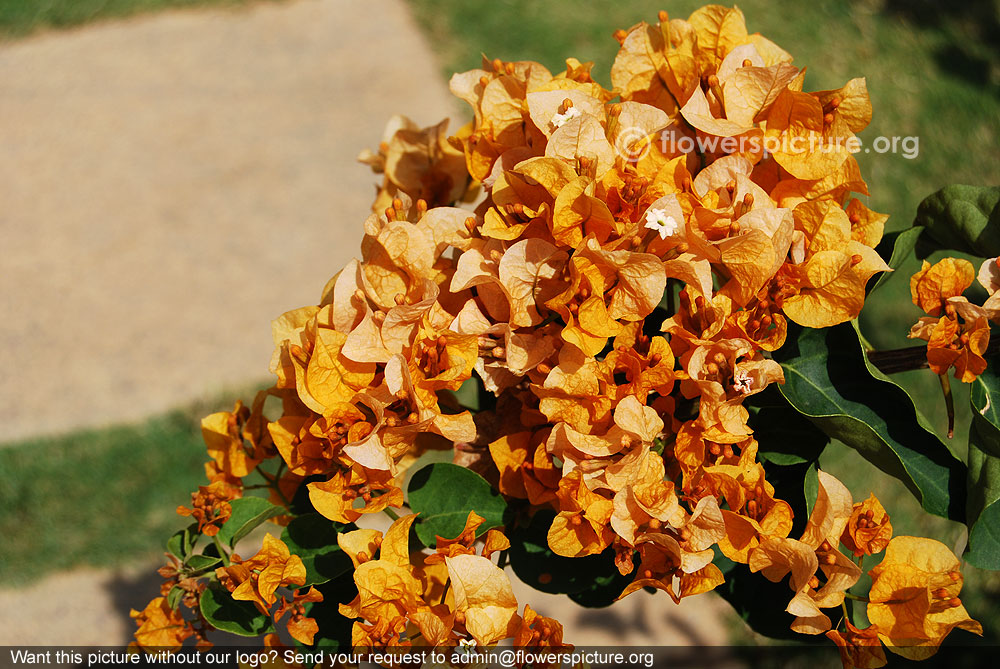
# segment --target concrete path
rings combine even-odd
[[[244,9],[171,12],[44,35],[0,47],[0,394],[0,443],[35,435],[142,418],[194,399],[265,378],[271,351],[270,320],[289,309],[315,303],[325,282],[358,251],[362,225],[374,194],[375,175],[355,160],[360,149],[377,146],[390,115],[404,112],[423,125],[435,123],[458,109],[402,0],[299,0]]]
[[[266,378],[271,349],[269,322],[285,310],[316,302],[324,284],[357,250],[376,178],[354,159],[361,149],[377,145],[388,116],[399,111],[425,126],[457,111],[434,61],[401,0],[298,0],[235,11],[206,10],[173,12],[44,35],[0,47],[0,439],[0,443],[81,427],[136,420],[197,398]],[[50,576],[27,588],[0,590],[0,644],[125,644],[135,628],[127,614],[158,593],[157,565],[144,563],[125,570],[80,570]],[[664,595],[637,594],[610,610],[582,611],[566,599],[518,589],[518,598],[567,624],[567,638],[578,643],[725,644],[722,623],[727,606],[711,596],[676,606]]]
[[[84,569],[54,575],[31,587],[13,590],[0,589],[0,645],[125,645],[131,640],[136,626],[129,616],[130,608],[142,609],[149,600],[159,594],[160,577],[154,572],[158,564],[143,563],[128,568],[108,571]],[[720,646],[712,656],[720,660],[732,661],[725,625],[720,622],[731,615],[727,605],[712,594],[685,600],[676,606],[665,593],[652,594],[639,592],[607,609],[582,609],[565,597],[540,593],[515,581],[515,594],[522,607],[526,603],[541,614],[556,617],[566,627],[566,640],[577,645],[600,646]],[[223,635],[216,642],[227,645],[260,642]]]

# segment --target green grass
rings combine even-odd
[[[170,8],[210,6],[230,7],[246,5],[261,0],[0,0],[0,40],[24,36],[46,28],[68,28],[97,20],[122,17]]]
[[[0,558],[0,582],[6,585],[25,585],[40,578],[48,572],[84,565],[107,567],[162,553],[162,546],[171,533],[186,523],[174,513],[177,505],[190,503],[190,492],[205,482],[203,464],[207,459],[198,420],[215,406],[200,404],[134,425],[84,431],[61,437],[33,439],[0,448]]]
[[[861,135],[868,142],[878,135],[920,136],[920,156],[912,161],[893,154],[859,156],[872,193],[868,206],[891,214],[890,229],[908,226],[921,199],[947,183],[1000,184],[1000,171],[994,158],[1000,127],[996,84],[959,76],[943,57],[957,49],[984,54],[966,20],[919,22],[878,10],[878,1],[800,3],[749,0],[740,3],[752,31],[760,31],[794,54],[798,66],[808,65],[807,89],[835,88],[852,77],[866,75],[876,114],[871,127]],[[204,451],[197,420],[216,406],[200,405],[137,425],[27,441],[0,450],[0,583],[27,583],[50,571],[81,565],[110,565],[157,553],[170,532],[184,523],[173,512],[203,480]],[[610,33],[640,20],[655,21],[657,10],[666,9],[675,17],[686,17],[701,1],[651,3],[638,0],[598,3],[513,0],[473,3],[456,0],[410,0],[416,16],[440,54],[446,74],[479,66],[481,52],[507,60],[534,59],[557,71],[567,56],[596,61],[595,76],[608,86],[608,74],[617,46]],[[167,7],[244,5],[254,0],[0,0],[0,39]],[[889,510],[897,533],[936,537],[954,548],[962,539],[959,525],[925,515],[901,483],[884,476],[846,448],[831,448],[822,458],[822,465],[844,481],[859,501],[874,489]],[[883,348],[906,346],[905,332],[918,315],[908,299],[907,279],[915,263],[901,270],[868,304],[863,320],[869,340]],[[1000,619],[1000,575],[967,568],[966,606],[989,625]],[[912,372],[899,377],[943,432],[943,419],[936,379],[928,373]],[[966,389],[955,387],[961,422],[967,420]],[[404,103],[377,113],[413,112]]]

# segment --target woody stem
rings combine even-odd
[[[954,426],[955,414],[953,398],[951,390],[950,381],[947,372],[939,375],[947,411],[948,421],[948,430],[947,435],[949,439],[953,437],[954,433]]]
[[[285,463],[282,459],[279,463],[274,475],[274,479],[270,482],[270,486],[274,493],[279,497],[286,507],[290,506],[290,502],[280,487],[280,483],[281,475],[284,473]]]
[[[918,369],[926,368],[928,365],[926,355],[926,346],[916,346],[882,351],[875,350],[867,352],[868,361],[885,374],[891,374]],[[1000,338],[993,338],[982,356],[988,358],[1000,353]]]

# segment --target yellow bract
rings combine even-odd
[[[877,638],[910,655],[928,654],[954,626],[979,630],[957,602],[957,563],[927,540],[893,538],[888,514],[874,497],[854,505],[846,487],[824,471],[802,536],[792,537],[793,511],[767,479],[757,450],[770,450],[751,415],[766,416],[786,373],[776,360],[793,323],[810,329],[834,326],[859,317],[872,276],[890,269],[876,251],[887,220],[851,194],[869,195],[856,160],[857,137],[873,116],[865,80],[857,77],[836,90],[804,91],[804,72],[781,47],[748,30],[740,9],[709,4],[684,20],[661,15],[615,34],[621,46],[612,66],[610,91],[593,80],[590,65],[570,58],[560,73],[530,61],[483,60],[481,67],[452,77],[449,88],[472,109],[473,121],[449,136],[447,120],[422,129],[401,115],[392,119],[378,148],[360,156],[381,179],[357,258],[330,279],[315,304],[288,311],[272,322],[274,387],[259,394],[251,406],[211,415],[202,422],[211,480],[180,513],[196,517],[201,534],[217,534],[244,493],[261,486],[289,515],[311,510],[335,524],[369,523],[373,513],[404,507],[407,470],[433,451],[475,471],[512,502],[509,530],[519,532],[543,512],[549,550],[566,558],[598,556],[632,579],[621,597],[649,586],[679,601],[723,584],[715,552],[791,589],[784,609],[795,632],[827,635],[840,646],[845,664],[876,667],[885,662]],[[512,541],[498,528],[476,537],[485,520],[470,509],[456,510],[466,523],[456,537],[438,537],[432,551],[409,546],[416,515],[403,513],[386,531],[338,527],[337,545],[351,561],[357,598],[340,606],[356,648],[514,643],[565,647],[560,623],[518,603],[504,565]],[[1000,270],[993,258],[978,273],[991,298],[980,308],[960,296],[975,278],[969,262],[949,259],[924,267],[911,281],[914,302],[928,313],[910,333],[927,341],[930,368],[970,381],[984,370],[990,320],[1000,320]],[[233,561],[212,577],[277,620],[302,644],[313,641],[319,625],[305,614],[319,595],[310,589],[277,603],[278,588],[305,583],[306,566],[270,534],[256,557]],[[884,550],[887,558],[874,570],[869,629],[831,627],[867,556]],[[182,637],[156,634],[151,625],[174,622],[175,612],[156,599],[138,618],[141,642],[173,643]],[[167,571],[186,601],[196,601],[199,586],[180,560]]]
[[[872,582],[867,613],[870,621],[877,627],[879,637],[892,652],[914,660],[924,659],[934,654],[945,637],[956,627],[981,635],[983,631],[980,623],[971,619],[958,598],[963,582],[959,561],[951,551],[937,540],[915,537],[902,536],[891,539],[881,564],[871,570]]]

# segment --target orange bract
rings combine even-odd
[[[607,90],[574,58],[555,74],[538,63],[491,61],[451,79],[451,91],[470,106],[474,120],[448,137],[447,121],[421,129],[404,117],[393,117],[378,148],[360,156],[382,179],[357,257],[328,281],[315,304],[288,311],[272,322],[274,387],[258,395],[250,409],[241,405],[203,420],[211,481],[182,513],[198,518],[200,533],[216,535],[245,491],[264,486],[290,516],[313,511],[332,523],[358,595],[340,606],[356,647],[492,645],[500,641],[564,648],[562,625],[518,603],[504,565],[511,540],[540,512],[555,514],[544,539],[556,556],[605,560],[631,579],[621,597],[647,587],[665,591],[675,601],[717,588],[725,578],[713,561],[717,551],[769,580],[789,582],[786,610],[792,630],[832,638],[847,664],[873,668],[885,662],[879,642],[934,648],[954,626],[979,629],[956,604],[957,587],[942,582],[957,567],[893,536],[888,514],[873,496],[856,506],[844,485],[822,470],[805,531],[793,539],[793,512],[766,476],[752,416],[786,379],[775,353],[802,327],[827,328],[858,317],[872,276],[890,269],[876,251],[887,219],[852,196],[869,194],[851,147],[873,116],[864,78],[853,79],[836,90],[804,92],[804,71],[777,45],[747,30],[741,10],[710,4],[683,20],[666,16],[615,33],[621,45]],[[983,371],[990,321],[1000,314],[1000,269],[990,260],[978,275],[992,297],[980,308],[960,297],[975,277],[969,262],[948,260],[923,268],[911,281],[914,302],[927,313],[910,334],[927,340],[931,369],[970,381]],[[391,512],[406,505],[407,468],[452,447],[452,463],[469,466],[511,501],[507,527],[476,536],[485,519],[465,507],[447,513],[466,520],[463,530],[424,551],[408,543],[417,515]],[[315,589],[278,600],[278,588],[306,584],[306,564],[269,534],[260,553],[214,572],[236,598],[285,623],[296,641],[311,643],[319,626],[305,614],[322,598]],[[831,629],[846,592],[860,580],[862,557],[884,551],[887,557],[874,576],[870,629]],[[182,559],[167,567],[169,591],[189,600],[198,592]],[[139,618],[143,638],[151,633],[147,620],[172,622],[174,612],[156,600]],[[386,531],[350,526],[384,510],[396,520]],[[474,396],[475,415],[460,403]]]
[[[925,260],[922,269],[912,276],[910,284],[914,304],[921,307],[931,317],[921,317],[913,327],[907,337],[927,340],[927,360],[932,372],[944,376],[952,367],[956,378],[965,383],[972,383],[986,368],[985,356],[990,337],[988,319],[997,319],[994,280],[995,260],[987,260],[980,270],[979,281],[992,295],[982,307],[971,303],[961,295],[974,281],[973,265],[964,259],[946,258],[932,266]]]
[[[893,538],[889,543],[882,563],[871,571],[872,580],[868,617],[877,628],[879,637],[892,652],[914,660],[924,659],[934,654],[945,637],[956,627],[981,635],[983,631],[980,623],[971,619],[958,598],[962,585],[959,561],[950,550],[938,541],[923,538],[902,536]]]

